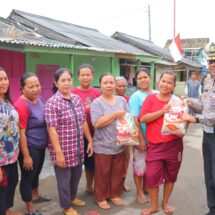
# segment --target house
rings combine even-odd
[[[115,75],[120,75],[120,67],[126,67],[126,64],[120,66],[120,61],[123,60],[130,63],[137,64],[141,60],[145,59],[148,63],[152,62],[152,65],[159,57],[151,55],[137,48],[130,45],[124,46],[124,44],[112,39],[108,42],[116,45],[110,47],[112,48],[92,47],[76,42],[75,44],[68,43],[43,36],[28,26],[21,24],[20,23],[10,19],[5,20],[1,17],[0,21],[2,27],[0,33],[0,43],[1,59],[3,59],[3,55],[7,52],[11,53],[16,52],[23,56],[23,60],[13,60],[15,65],[14,68],[17,68],[18,64],[14,62],[22,62],[23,66],[18,74],[14,69],[14,73],[16,73],[17,79],[14,79],[14,74],[8,78],[17,84],[15,88],[16,96],[13,92],[14,101],[20,94],[19,85],[19,81],[21,74],[25,71],[35,72],[39,77],[42,87],[43,98],[47,99],[51,94],[51,90],[53,83],[54,72],[60,67],[69,67],[74,74],[74,85],[78,85],[76,71],[80,64],[85,63],[89,63],[95,67],[96,72],[93,85],[98,86],[99,84],[99,76],[105,72],[111,72]],[[12,65],[8,54],[8,66],[5,66],[7,71],[9,70],[9,65]],[[109,40],[107,36],[103,35],[99,37],[104,37]],[[93,34],[91,29],[89,33]],[[99,35],[101,33],[95,33]],[[14,85],[12,85],[14,90]]]
[[[215,60],[215,43],[212,42],[209,46],[208,49],[208,54],[207,52],[208,57],[212,60]]]
[[[187,59],[191,60],[198,63],[203,64],[205,63],[206,59],[205,51],[204,50],[206,46],[209,42],[209,38],[189,38],[185,39],[181,39],[181,44],[183,52],[183,56]],[[172,40],[170,39],[166,41],[165,48],[169,48],[169,47],[172,42]]]
[[[122,42],[130,44],[136,47],[145,51],[146,52],[160,57],[160,62],[158,59],[155,64],[156,76],[154,80],[157,84],[160,77],[161,73],[167,70],[175,71],[177,74],[177,79],[176,94],[181,95],[184,93],[184,89],[185,81],[187,78],[187,74],[192,71],[200,71],[202,67],[202,65],[201,64],[190,60],[184,57],[178,62],[176,63],[175,64],[170,52],[167,48],[163,48],[158,46],[152,42],[141,38],[139,38],[119,32],[115,32],[111,37]]]
[[[205,52],[205,50],[209,43],[209,38],[189,38],[185,39],[181,39],[181,44],[184,58],[185,58],[198,63],[202,65],[202,67],[200,71],[199,72],[199,77],[200,79],[203,73],[203,75],[206,74],[208,72],[207,65],[207,56]],[[170,39],[166,41],[165,48],[169,48],[170,45],[172,41],[171,39]],[[191,70],[187,75],[187,79],[188,79],[191,73]]]
[[[102,68],[96,69],[96,75],[95,79],[98,80],[98,76],[97,72],[100,74],[108,71],[115,72],[110,70],[109,65],[113,64],[113,61],[117,62],[119,67],[118,71],[116,71],[116,74],[120,75],[124,74],[129,80],[131,82],[129,74],[133,74],[136,68],[139,66],[140,62],[144,62],[150,67],[152,75],[154,72],[154,64],[160,57],[148,53],[141,49],[130,44],[126,44],[120,41],[100,33],[97,29],[76,25],[62,21],[53,19],[46,17],[33,14],[17,10],[13,10],[8,18],[10,20],[28,28],[33,30],[36,33],[46,38],[70,44],[86,47],[90,47],[98,49],[103,49],[110,50],[113,52],[117,50],[118,54],[113,58],[105,65],[103,60]],[[101,62],[101,60],[96,57],[92,56],[93,60],[94,58],[93,66],[97,67],[96,63],[97,61]],[[77,80],[75,78],[75,84],[77,84]],[[127,52],[127,57],[125,54]],[[115,70],[117,67],[115,65]],[[124,53],[124,55],[120,54]],[[77,69],[75,66],[75,70]]]

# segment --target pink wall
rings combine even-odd
[[[6,70],[10,83],[10,95],[13,103],[14,103],[21,94],[20,85],[20,80],[22,73],[26,72],[25,71],[25,54],[20,52],[5,50],[0,50],[0,67],[2,67]]]

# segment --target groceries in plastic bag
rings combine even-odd
[[[172,95],[172,97],[168,103],[171,107],[168,113],[165,113],[164,116],[163,125],[161,130],[161,134],[165,135],[176,134],[176,131],[178,134],[178,130],[181,134],[185,134],[186,130],[187,122],[182,119],[183,113],[188,113],[188,108],[185,101],[181,100],[181,99],[174,95]]]
[[[138,133],[134,120],[133,114],[127,112],[124,116],[117,119],[116,124],[116,143],[118,146],[127,145],[139,145],[139,141],[132,139],[132,135],[137,135]]]

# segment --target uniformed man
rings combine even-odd
[[[190,122],[195,123],[203,123],[203,143],[202,148],[203,152],[204,168],[205,180],[207,195],[207,204],[210,211],[204,215],[215,215],[215,46],[213,42],[209,48],[208,59],[208,67],[211,74],[211,79],[207,80],[207,92],[203,93],[202,103],[195,103],[192,99],[187,103],[191,108],[199,113],[195,116],[184,114],[184,119]]]

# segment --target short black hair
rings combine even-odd
[[[113,80],[116,81],[115,77],[112,73],[108,72],[107,73],[103,73],[100,77],[99,80],[100,86],[103,78],[103,77],[107,76],[111,76],[115,79]]]
[[[145,67],[139,67],[136,71],[135,75],[135,79],[137,79],[137,76],[140,74],[138,73],[145,72],[151,79],[151,75],[149,69]]]
[[[175,72],[171,71],[166,71],[162,73],[159,80],[163,79],[162,78],[165,74],[173,76],[175,86],[176,84],[177,76]]]
[[[208,64],[210,64],[215,63],[215,59],[211,59],[213,60],[208,60]]]
[[[27,79],[31,77],[37,77],[35,73],[30,72],[26,72],[22,74],[20,81],[21,88],[23,88],[24,87],[26,83],[26,79]]]
[[[62,74],[65,72],[68,72],[70,75],[72,79],[73,75],[70,69],[66,68],[60,68],[55,72],[54,77],[55,82],[57,82]],[[55,94],[56,93],[58,89],[55,84],[56,83],[53,83],[52,92]]]
[[[91,70],[93,76],[95,70],[93,66],[89,64],[83,64],[79,66],[81,67],[78,68],[78,77],[80,74],[80,70],[84,68],[87,68]]]

